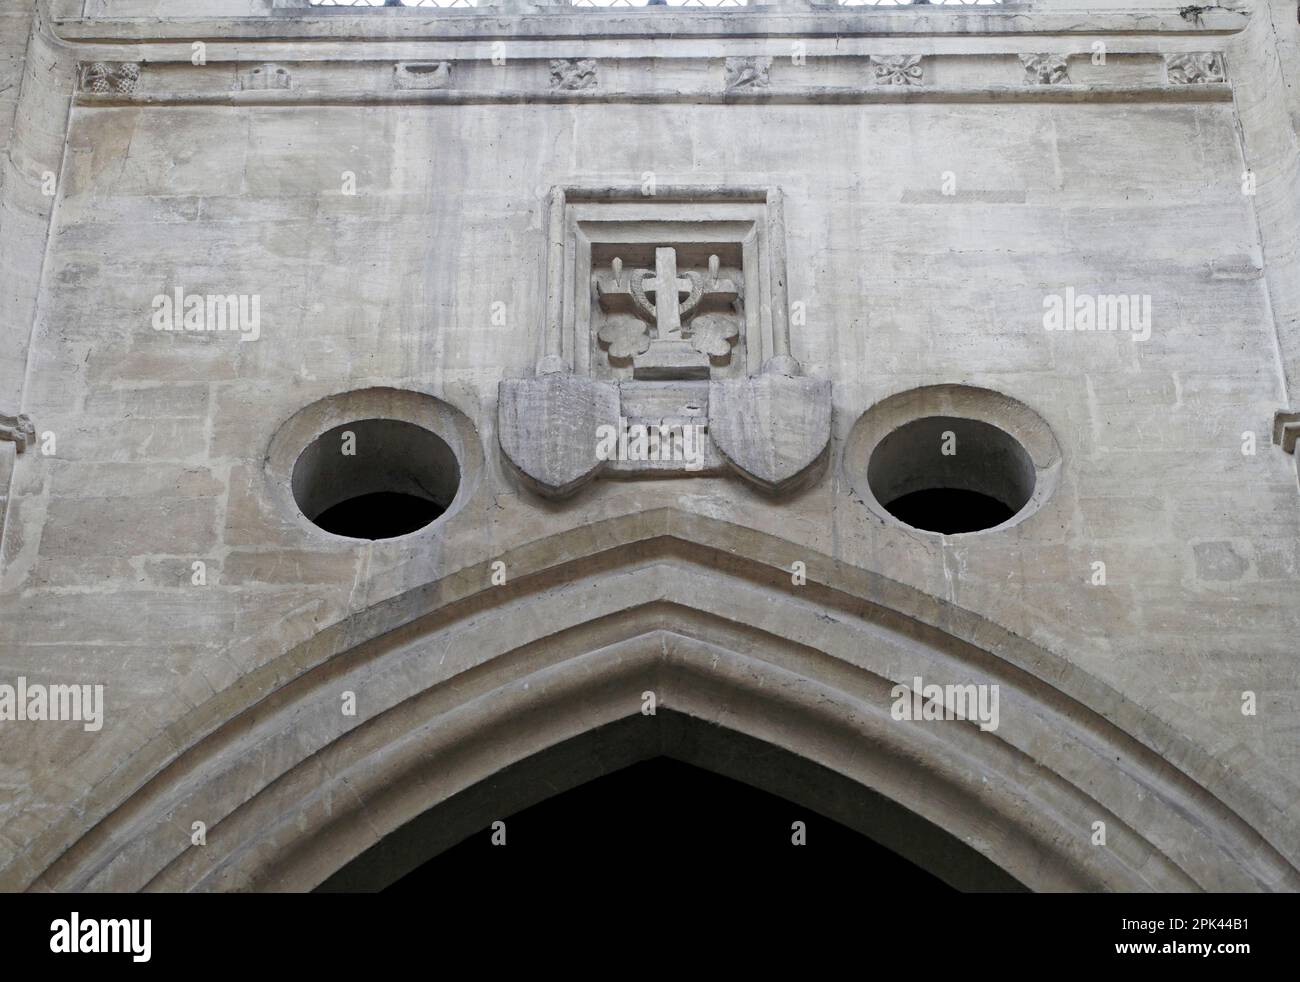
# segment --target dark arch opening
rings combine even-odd
[[[557,875],[586,886],[625,882],[630,869],[659,869],[703,881],[735,872],[797,878],[801,872],[870,877],[895,892],[929,894],[954,889],[969,891],[1023,891],[1020,884],[965,843],[881,795],[830,770],[752,738],[662,710],[654,717],[635,716],[601,727],[510,766],[423,813],[351,861],[317,888],[324,892],[447,889],[489,881],[499,886]],[[809,844],[797,848],[791,841],[793,821],[804,821]],[[491,844],[491,825],[498,820],[506,821],[506,847]]]
[[[629,871],[648,868],[676,874],[707,871],[707,876],[733,878],[755,871],[794,879],[807,874],[824,876],[869,870],[874,881],[889,883],[892,891],[913,894],[953,893],[952,886],[856,831],[777,795],[671,758],[659,757],[642,761],[549,798],[504,819],[505,845],[493,844],[493,831],[487,827],[413,870],[387,888],[386,892],[425,894],[455,884],[472,884],[488,877],[499,886],[570,879],[601,888],[627,882]]]

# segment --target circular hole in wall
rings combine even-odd
[[[916,529],[947,534],[973,532],[994,528],[1011,519],[1029,502],[1035,487],[1035,469],[1029,454],[1014,437],[999,428],[979,420],[948,416],[929,416],[910,421],[889,433],[876,447],[868,463],[867,478],[872,493],[890,515]]]
[[[301,453],[294,466],[291,483],[294,499],[305,516],[324,531],[349,538],[374,540],[393,538],[420,530],[442,515],[453,501],[460,484],[460,466],[451,448],[431,431],[410,422],[390,419],[366,419],[339,425],[319,436]]]

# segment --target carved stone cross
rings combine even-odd
[[[647,298],[653,299],[655,304],[657,334],[660,339],[680,339],[682,327],[679,309],[680,302],[690,296],[695,286],[691,279],[677,276],[676,250],[671,247],[661,247],[655,249],[656,277],[645,281],[645,291]]]
[[[720,256],[710,255],[707,274],[691,270],[678,272],[676,247],[655,247],[655,270],[641,268],[625,271],[620,257],[611,259],[610,273],[597,275],[595,284],[601,310],[607,314],[631,314],[644,323],[653,326],[654,338],[647,329],[629,331],[625,325],[615,324],[609,332],[603,327],[597,336],[610,347],[611,359],[632,359],[633,379],[708,379],[712,357],[723,357],[716,349],[718,340],[725,342],[725,353],[729,355],[731,341],[738,333],[738,327],[719,339],[716,329],[706,340],[695,336],[694,325],[700,312],[734,315],[733,306],[740,296],[732,280],[720,278]]]

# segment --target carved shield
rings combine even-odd
[[[785,492],[812,474],[824,461],[830,437],[831,383],[827,380],[769,374],[745,379],[711,382],[709,398],[709,431],[714,443],[735,470],[750,482],[771,493]]]
[[[619,414],[619,395],[615,386],[560,372],[531,378],[502,380],[499,385],[499,441],[504,454],[528,484],[541,495],[558,499],[570,495],[594,477],[605,462],[597,458],[598,428],[603,424],[617,426]]]

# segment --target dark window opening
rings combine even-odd
[[[332,534],[354,538],[371,540],[391,538],[412,533],[426,526],[444,513],[446,508],[434,501],[414,495],[396,492],[374,492],[343,500],[324,511],[314,519],[316,525]]]
[[[981,420],[950,416],[930,416],[908,421],[883,438],[871,453],[867,480],[878,503],[895,518],[915,529],[942,534],[961,534],[993,529],[1014,518],[1031,499],[1036,483],[1036,467],[1026,451],[1010,433]]]
[[[359,540],[380,540],[411,534],[427,526],[444,514],[454,501],[460,485],[460,466],[450,446],[432,431],[405,420],[374,418],[341,423],[316,438],[297,458],[291,482],[294,499],[305,517],[327,533]]]
[[[952,488],[934,488],[908,493],[886,504],[885,508],[896,518],[908,525],[918,529],[946,534],[955,534],[979,531],[995,527],[1012,518],[1016,512],[997,499],[975,491]]]

